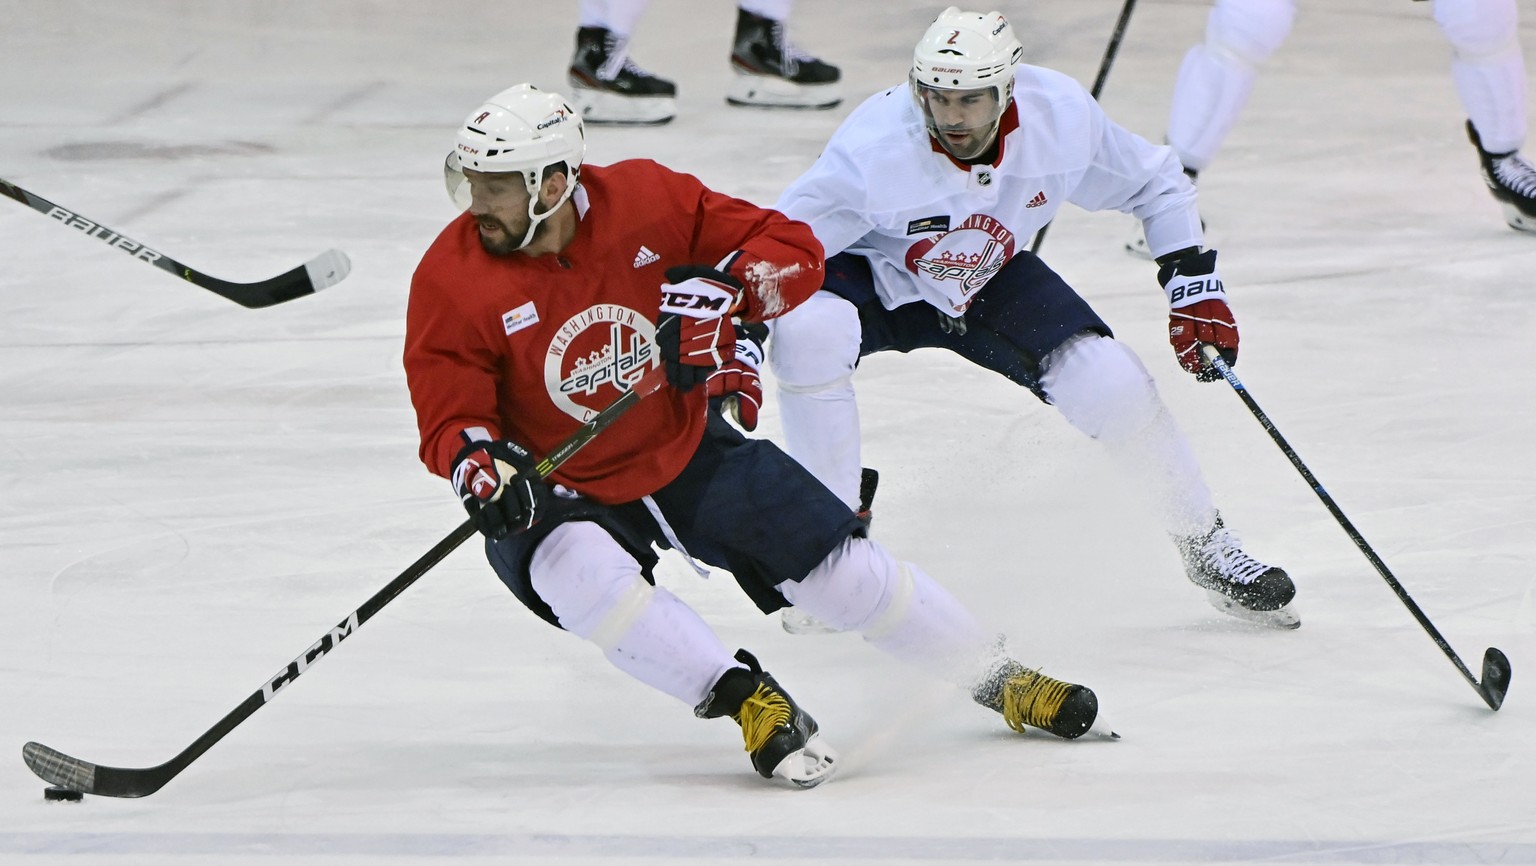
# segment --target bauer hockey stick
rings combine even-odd
[[[237,283],[216,278],[191,268],[143,244],[0,178],[0,193],[112,247],[247,308],[263,308],[310,294],[339,282],[350,272],[350,260],[339,250],[329,250],[300,266],[273,278],[252,283]]]
[[[1493,711],[1500,708],[1510,683],[1511,675],[1510,662],[1501,650],[1490,646],[1484,653],[1481,682],[1476,678],[1334,501],[1283,437],[1221,356],[1216,347],[1210,344],[1202,344],[1200,350],[1203,357],[1229,384],[1301,475],[1347,534],[1418,622]]]
[[[23,760],[36,775],[53,784],[79,793],[122,798],[137,798],[153,794],[273,698],[461,544],[475,534],[474,522],[467,520],[323,636],[179,754],[163,764],[147,768],[122,768],[97,765],[72,757],[37,742],[28,742],[23,749]],[[656,392],[666,383],[665,368],[659,365],[643,376],[634,387],[588,421],[535,466],[540,478],[546,477],[641,399]]]
[[[1136,0],[1125,0],[1125,1],[1100,64],[1097,75],[1090,92],[1092,97],[1097,101],[1101,94],[1127,28]],[[1049,221],[1037,233],[1030,247],[1031,253],[1038,253],[1050,225]]]

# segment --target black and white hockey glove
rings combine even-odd
[[[455,459],[451,478],[453,486],[478,530],[488,538],[499,540],[528,529],[537,522],[548,499],[548,487],[536,472],[536,462],[525,448],[509,440],[475,442],[466,446]]]

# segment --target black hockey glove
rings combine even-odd
[[[499,540],[528,529],[537,522],[548,499],[548,487],[536,472],[536,462],[525,448],[509,440],[475,442],[466,446],[455,459],[452,474],[452,483],[477,529],[488,538]]]
[[[666,365],[668,381],[678,390],[685,391],[706,380],[713,371],[734,357],[735,334],[730,316],[740,302],[744,289],[742,283],[729,274],[701,264],[670,267],[666,272],[667,284],[662,286],[662,300],[656,334],[659,354]]]

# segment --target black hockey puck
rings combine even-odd
[[[44,794],[45,800],[52,801],[78,802],[82,800],[84,795],[80,792],[76,791],[60,786],[55,785],[45,789]]]

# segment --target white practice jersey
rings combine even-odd
[[[932,141],[908,85],[899,86],[870,97],[843,122],[813,166],[781,195],[776,208],[811,226],[829,256],[845,251],[869,258],[882,302],[889,309],[921,299],[956,316],[965,310],[980,288],[1055,215],[1064,201],[1089,210],[1117,209],[1141,218],[1154,257],[1203,243],[1195,191],[1170,148],[1154,145],[1112,122],[1080,83],[1061,73],[1023,64],[1016,69],[1013,100],[1000,122],[1001,146],[995,163],[969,166],[956,162]]]

